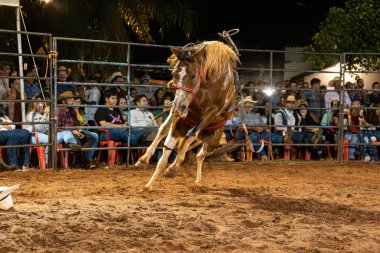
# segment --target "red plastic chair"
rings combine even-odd
[[[46,169],[46,151],[45,146],[39,146],[37,147],[32,147],[30,148],[30,152],[31,154],[33,150],[36,150],[39,163],[39,168],[42,169]],[[38,134],[36,132],[32,132],[32,136],[33,134],[36,140],[36,144],[41,144],[39,143]]]
[[[110,139],[109,132],[109,130],[105,129],[96,129],[100,132],[101,132],[105,133],[106,137],[106,140],[100,140],[99,143],[100,147],[105,147],[110,148],[108,151],[108,163],[109,167],[113,167],[115,165],[117,154],[118,156],[118,150],[114,149],[111,149],[120,146],[126,145],[126,143],[121,142],[117,142]],[[100,159],[101,152],[98,152],[97,161],[101,160]],[[98,126],[97,122],[96,125],[97,126]]]
[[[67,151],[60,150],[58,151],[60,155],[61,168],[66,169],[69,167],[69,152]],[[57,144],[58,149],[62,149],[63,148],[63,144],[61,143],[62,144]]]

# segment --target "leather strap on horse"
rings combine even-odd
[[[184,86],[180,86],[175,83],[174,81],[171,83],[173,87],[177,88],[178,89],[183,90],[192,94],[192,100],[193,100],[195,95],[198,91],[200,87],[201,79],[204,73],[203,72],[203,67],[201,63],[199,69],[199,74],[197,80],[197,82],[194,88],[188,88]]]

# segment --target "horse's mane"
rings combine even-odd
[[[216,41],[207,41],[197,44],[189,44],[185,46],[182,50],[190,51],[194,53],[199,50],[203,50],[203,58],[202,62],[203,70],[204,75],[203,75],[202,79],[210,81],[223,75],[228,68],[231,63],[233,68],[236,68],[237,63],[241,63],[240,62],[239,56],[228,46],[222,42]],[[173,66],[175,65],[180,61],[174,54],[168,58],[168,63]]]

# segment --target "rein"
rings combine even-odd
[[[197,81],[197,82],[194,88],[189,88],[184,86],[180,86],[174,82],[172,84],[173,87],[177,89],[183,90],[192,94],[192,100],[194,100],[195,95],[198,91],[200,87],[201,79],[204,73],[203,74],[203,69],[202,65],[200,65],[198,78]]]

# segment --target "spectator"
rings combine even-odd
[[[24,128],[31,133],[33,132],[37,133],[38,139],[40,144],[45,144],[49,143],[49,124],[38,124],[39,123],[45,123],[49,122],[49,117],[48,113],[46,109],[46,104],[42,102],[39,102],[40,98],[37,98],[36,101],[32,102],[30,106],[29,111],[26,116],[26,122],[35,123],[37,124],[24,124]],[[73,151],[80,151],[82,146],[77,144],[77,141],[70,130],[65,130],[57,132],[57,144],[65,143],[64,147],[72,150]],[[36,139],[34,135],[32,135],[31,140],[31,144],[36,144]],[[46,154],[46,163],[48,163],[48,147],[45,148]]]
[[[77,87],[71,84],[66,84],[61,83],[57,84],[57,94],[58,96],[62,93],[66,91],[69,91],[75,94],[78,92]],[[58,82],[69,82],[68,75],[69,77],[69,70],[64,66],[60,66],[59,65],[57,74],[58,76]]]
[[[30,144],[31,134],[27,130],[23,129],[15,129],[15,125],[9,124],[3,124],[6,123],[11,123],[12,121],[4,114],[0,111],[0,145],[21,145]],[[23,147],[25,148],[20,148],[21,152],[19,157],[18,152],[18,148],[8,148],[7,151],[8,164],[13,167],[20,168],[21,171],[27,171],[30,163],[30,147]]]
[[[73,103],[75,105],[80,105],[77,107],[73,107],[73,109],[75,112],[78,120],[81,126],[89,126],[88,121],[85,115],[84,114],[83,109],[82,107],[78,107],[82,104],[82,100],[80,96],[76,97],[75,96]],[[95,149],[98,145],[99,140],[98,135],[95,131],[91,131],[85,130],[85,133],[91,135],[94,140],[94,141],[91,147]],[[89,161],[93,161],[95,152],[95,150],[89,150],[88,153],[88,159]]]
[[[140,143],[140,139],[143,133],[140,131],[133,128],[129,130],[125,128],[129,125],[123,119],[121,111],[113,106],[116,106],[118,101],[116,92],[112,91],[107,91],[105,94],[105,104],[107,107],[98,108],[97,112],[95,114],[95,120],[100,126],[105,127],[115,127],[113,128],[108,128],[109,134],[111,140],[121,142],[128,143],[128,141],[131,145],[138,146]],[[100,137],[101,140],[106,140],[105,136],[103,133]]]
[[[63,107],[58,108],[57,116],[58,118],[58,127],[72,127],[71,131],[78,143],[80,143],[84,148],[88,148],[92,147],[95,142],[97,142],[97,138],[94,138],[93,134],[86,130],[79,129],[79,130],[73,129],[77,126],[80,126],[80,122],[78,121],[76,112],[74,111],[73,107]],[[86,167],[84,168],[92,169],[96,167],[95,161],[93,159],[93,152],[88,151],[84,151],[84,155],[80,155],[80,160],[81,166]],[[62,92],[58,98],[58,103],[70,105],[74,105],[74,99],[78,97],[70,91]]]
[[[138,87],[137,90],[138,95],[144,95],[148,98],[150,98],[154,96],[155,90],[151,87],[150,86],[150,79],[151,79],[149,75],[146,74],[141,77],[141,82],[143,86]]]
[[[24,84],[24,91],[26,95],[26,99],[29,100],[33,100],[38,97],[41,93],[41,90],[39,84],[35,78],[38,76],[37,70],[35,69],[30,69],[26,71],[26,76]]]
[[[361,145],[360,148],[361,153],[364,158],[364,162],[368,162],[372,160],[375,161],[379,161],[379,158],[377,148],[371,143],[377,141],[377,137],[380,137],[380,132],[376,131],[376,126],[379,126],[377,125],[372,125],[368,122],[372,121],[376,121],[376,119],[370,119],[365,108],[361,108],[359,112],[360,137],[360,143],[364,143],[367,145]],[[371,114],[374,116],[377,114]]]
[[[118,104],[119,106],[123,106],[124,107],[120,107],[119,110],[121,111],[123,118],[125,122],[128,122],[128,116],[129,112],[127,106],[127,99],[124,97],[120,97],[118,100]]]
[[[152,106],[162,106],[163,104],[163,100],[165,92],[164,90],[165,89],[159,88],[154,92],[154,96],[152,96],[149,100],[149,104]]]
[[[5,100],[9,98],[10,89],[9,84],[9,77],[11,72],[11,68],[10,63],[4,60],[0,61],[0,100]],[[4,114],[6,111],[6,107],[7,109],[8,102],[0,102],[0,112],[1,110]]]
[[[371,93],[367,95],[367,99],[366,99],[368,102],[370,107],[374,107],[375,106],[379,103],[380,103],[380,83],[376,81],[372,85],[372,91]]]
[[[96,86],[88,86],[89,88],[85,91],[84,95],[84,99],[83,103],[90,105],[98,105],[100,102],[101,97],[101,93],[98,87]],[[84,116],[87,120],[87,124],[91,126],[95,126],[95,121],[94,117],[97,109],[96,107],[85,107],[84,112]],[[90,75],[88,78],[88,82],[93,83],[98,83],[97,79],[99,79],[94,75]]]
[[[341,89],[341,82],[339,78],[340,77],[335,77],[334,79],[329,82],[329,86],[326,93],[324,97],[325,103],[325,107],[326,109],[330,109],[331,105],[331,103],[333,100],[337,100],[342,102],[340,98],[340,93],[343,92],[343,89]],[[343,105],[346,107],[351,107],[351,100],[347,92],[348,91],[344,91],[343,96]]]
[[[9,102],[8,107],[8,115],[12,122],[22,122],[21,102]],[[21,91],[20,80],[18,79],[11,79],[10,82],[11,91],[9,97],[12,100],[20,100],[21,98]],[[21,126],[17,124],[16,128],[21,128]]]
[[[324,98],[320,92],[320,88],[321,80],[317,78],[313,78],[310,82],[311,86],[311,90],[305,90],[303,93],[303,99],[308,102],[309,107],[309,111],[315,112],[317,115],[319,119],[321,119],[323,114],[323,108],[325,107]]]
[[[352,109],[350,110],[345,110],[345,114],[347,115],[347,130],[344,131],[344,139],[350,141],[349,154],[349,158],[350,160],[354,160],[359,159],[358,151],[357,153],[356,151],[358,150],[357,143],[359,143],[359,136],[360,130],[358,126],[359,124],[359,113],[361,105],[361,101],[357,99],[352,102]]]
[[[126,80],[124,75],[120,72],[114,72],[110,77],[108,81],[109,81],[109,83],[117,84],[120,86],[115,86],[111,88],[112,92],[117,94],[117,97],[127,97],[128,93],[127,92]]]

